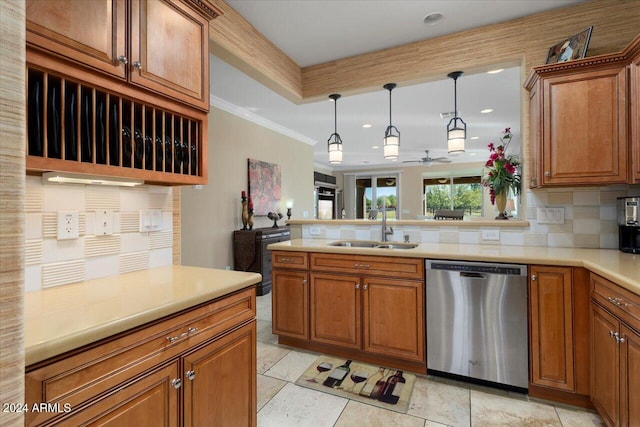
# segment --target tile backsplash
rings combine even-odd
[[[640,195],[640,185],[617,185],[598,187],[543,189],[525,192],[526,219],[530,225],[525,227],[505,227],[477,226],[467,223],[463,226],[445,226],[432,222],[426,222],[422,225],[393,225],[394,233],[389,240],[402,241],[405,235],[409,235],[410,241],[425,243],[442,243],[514,245],[616,249],[618,245],[618,231],[616,215],[616,197],[635,196]],[[380,226],[327,224],[310,225],[302,225],[301,236],[305,238],[380,240]],[[537,213],[539,208],[560,208],[564,214],[563,224],[546,224],[538,223]],[[498,231],[499,240],[485,240],[483,235],[486,230]]]
[[[44,184],[39,176],[26,176],[25,287],[26,291],[114,275],[127,272],[172,264],[172,246],[173,242],[172,225],[172,188],[164,186],[116,187],[72,184]],[[57,240],[59,210],[78,212],[79,238],[70,240]],[[140,210],[160,210],[160,225],[158,231],[140,232]],[[96,213],[108,211],[113,218],[110,234],[104,235]]]

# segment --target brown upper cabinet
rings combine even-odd
[[[525,88],[530,91],[531,165],[529,186],[533,188],[549,186],[595,185],[634,182],[637,178],[638,166],[629,160],[638,156],[637,130],[634,135],[633,127],[637,127],[637,74],[637,58],[635,59],[636,69],[631,66],[633,56],[640,48],[640,35],[621,53],[586,58],[580,60],[536,67],[530,73],[525,83]],[[635,107],[632,96],[636,96]]]
[[[636,183],[640,183],[640,44],[637,43],[629,68],[630,72],[631,89],[630,94],[630,126],[631,130],[630,137],[631,147],[633,155],[631,164],[632,178],[632,182]]]
[[[206,1],[178,0],[95,0],[89,8],[86,1],[74,0],[63,2],[53,2],[42,0],[28,0],[26,7],[27,31],[27,42],[29,46],[39,48],[116,77],[157,93],[165,95],[208,112],[209,106],[209,29],[209,20],[221,13]]]

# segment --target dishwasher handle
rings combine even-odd
[[[462,277],[474,279],[480,279],[485,280],[488,278],[483,274],[472,272],[460,272],[460,276]]]

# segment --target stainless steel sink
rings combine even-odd
[[[415,248],[420,244],[416,243],[390,242],[367,241],[363,240],[343,240],[329,243],[330,246],[343,247],[367,248],[390,249],[411,249]]]
[[[369,248],[373,248],[380,244],[380,242],[373,241],[357,240],[347,240],[343,241],[338,241],[327,244],[331,246],[346,247],[350,247]]]
[[[375,248],[388,249],[411,249],[415,248],[420,244],[416,243],[407,243],[395,242],[392,242],[388,243],[382,243],[378,245],[375,246]]]

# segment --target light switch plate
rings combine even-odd
[[[560,207],[553,208],[545,207],[538,207],[536,214],[538,224],[564,224],[564,208]]]
[[[95,221],[94,224],[94,235],[112,235],[113,231],[114,215],[112,210],[100,210],[94,212]]]
[[[493,241],[499,241],[500,239],[500,231],[498,230],[482,230],[482,240]]]
[[[140,210],[140,221],[139,232],[148,232],[157,231],[161,230],[162,226],[162,211],[158,209],[153,209],[149,210]]]

